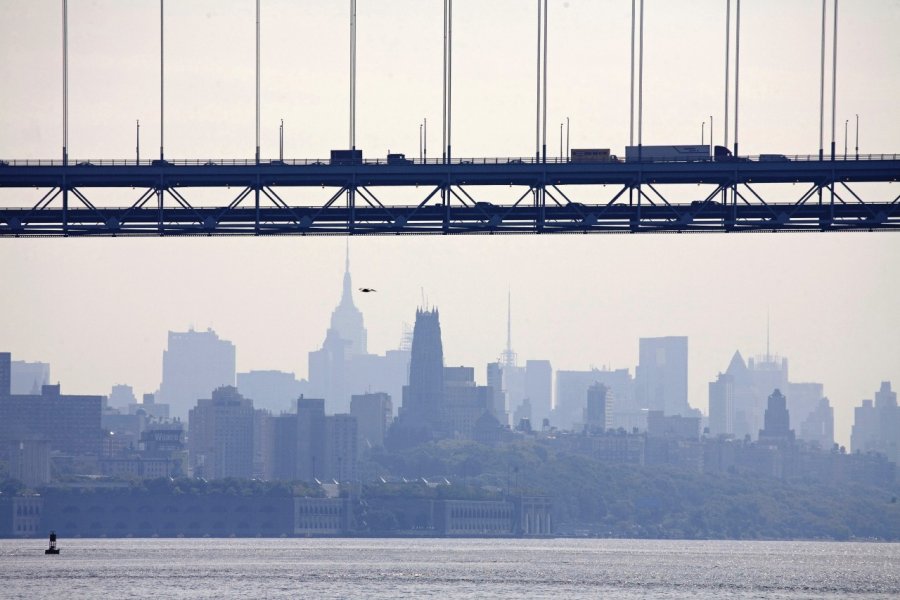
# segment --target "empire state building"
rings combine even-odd
[[[343,288],[340,302],[332,313],[330,327],[325,339],[334,336],[348,343],[347,353],[351,355],[358,355],[367,354],[367,333],[365,328],[362,314],[353,302],[351,277],[349,269],[349,249],[345,261],[345,272],[343,278]]]

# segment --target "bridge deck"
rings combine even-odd
[[[318,161],[274,164],[178,164],[20,164],[20,160],[0,165],[0,188],[49,188],[47,195],[32,207],[0,206],[0,236],[117,235],[217,235],[463,233],[686,232],[900,230],[900,197],[879,202],[865,202],[848,185],[867,182],[895,182],[900,176],[900,156],[863,160],[806,160],[691,162],[536,163],[517,159],[484,159],[446,163],[328,165]],[[515,204],[476,203],[470,195],[454,193],[466,186],[511,186],[524,186],[526,191]],[[314,206],[289,206],[273,190],[284,187],[327,187],[339,190],[327,203]],[[569,202],[559,185],[621,185],[620,193],[610,201],[586,204]],[[719,192],[686,204],[666,201],[653,186],[659,184],[713,184]],[[243,190],[235,198],[216,207],[192,206],[177,190],[185,188],[228,188]],[[144,189],[138,201],[127,207],[96,206],[86,196],[88,188]],[[383,205],[367,188],[424,186],[423,199],[418,205]],[[766,202],[751,186],[780,183],[806,184],[798,201],[789,203]],[[653,189],[654,196],[638,192],[638,186]]]

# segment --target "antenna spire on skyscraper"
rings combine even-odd
[[[508,290],[508,305],[507,334],[507,340],[506,347],[502,353],[499,362],[506,367],[515,367],[517,362],[517,356],[515,352],[513,352],[511,344],[511,294]]]

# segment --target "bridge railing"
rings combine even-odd
[[[121,166],[144,167],[177,166],[256,166],[255,159],[218,158],[214,159],[174,159],[163,161],[152,159],[77,159],[68,161],[68,167],[87,168],[94,166]],[[278,159],[260,160],[259,165],[264,167],[283,166],[338,166],[377,165],[394,166],[427,165],[437,166],[447,164],[442,158],[410,158],[401,160],[381,158],[364,159],[360,162],[339,161],[333,164],[329,158],[307,158],[303,159]],[[544,163],[553,165],[566,164],[608,164],[635,163],[639,161],[614,158],[602,161],[575,160],[565,157],[547,157],[545,161],[531,157],[465,157],[452,159],[449,164],[454,165],[519,165]],[[654,164],[662,163],[709,162],[726,163],[759,162],[772,165],[781,162],[820,162],[818,154],[796,155],[764,154],[728,158],[723,160],[645,159],[639,162]],[[0,159],[0,168],[7,166],[37,166],[56,167],[63,166],[62,159],[30,159]],[[835,157],[834,162],[900,160],[900,154],[881,153],[840,156]],[[833,162],[827,155],[821,162],[826,163]]]

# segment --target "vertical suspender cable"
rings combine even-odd
[[[631,27],[631,36],[630,55],[631,59],[630,70],[630,115],[629,138],[629,146],[634,146],[634,89],[635,67],[635,34],[636,0],[632,0]]]
[[[66,165],[68,156],[67,150],[68,142],[68,54],[67,50],[68,46],[67,17],[67,0],[63,0],[62,4],[63,16],[63,117],[63,137],[62,152],[63,164]]]
[[[256,0],[256,100],[255,131],[255,161],[258,166],[260,160],[260,0]]]
[[[164,0],[160,0],[160,161],[164,160]]]
[[[442,149],[443,163],[447,161],[446,149],[447,145],[447,6],[448,0],[444,0],[443,7],[443,63],[442,86]]]
[[[536,121],[535,156],[536,162],[540,162],[540,134],[541,112],[541,42],[542,16],[542,0],[537,0],[537,42],[536,46],[537,50],[536,69]]]
[[[449,0],[448,4],[447,31],[448,42],[447,81],[447,161],[451,162],[452,132],[452,18],[452,8],[453,0]]]
[[[834,0],[834,15],[833,46],[832,95],[832,127],[831,150],[831,159],[835,160],[835,138],[836,116],[836,87],[837,73],[836,69],[837,65],[838,24],[838,4],[839,0]]]
[[[728,146],[729,104],[730,73],[729,71],[730,65],[730,35],[731,27],[730,12],[731,0],[727,0],[726,5],[726,32],[725,71],[725,98],[724,121],[724,140],[723,145],[726,149]]]
[[[642,95],[643,73],[644,22],[644,0],[640,0],[639,36],[639,58],[638,81],[638,159],[642,160]]]
[[[547,123],[547,67],[548,45],[548,12],[549,0],[544,0],[543,46],[543,120],[542,143],[542,152],[543,162],[546,162],[546,145]]]
[[[821,57],[820,82],[820,113],[819,158],[820,162],[824,157],[824,113],[825,59],[826,29],[826,0],[822,0]]]
[[[741,0],[736,0],[735,53],[735,95],[734,102],[735,106],[734,125],[734,156],[738,156],[738,144],[739,108],[739,77],[740,55],[740,12]]]

